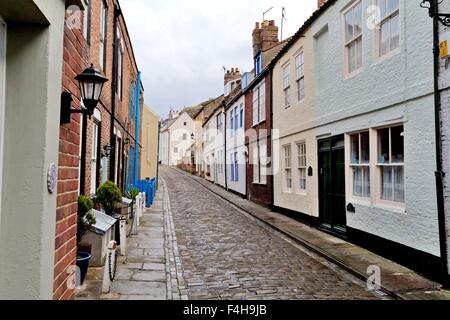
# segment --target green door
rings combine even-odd
[[[340,136],[330,139],[319,141],[319,217],[321,226],[334,232],[342,233],[346,233],[346,221],[345,178],[345,160],[344,137]]]

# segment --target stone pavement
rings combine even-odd
[[[413,271],[362,248],[303,224],[279,213],[273,212],[269,209],[258,205],[242,198],[230,192],[199,177],[177,170],[178,173],[196,182],[203,187],[242,210],[268,225],[288,236],[306,247],[361,279],[367,280],[367,270],[369,266],[378,266],[381,270],[381,287],[383,291],[398,299],[441,300],[450,300],[450,291],[441,290],[440,285],[421,276]]]
[[[105,300],[174,300],[187,299],[187,292],[182,277],[180,259],[178,252],[176,236],[174,232],[173,223],[170,214],[170,204],[167,191],[163,182],[156,195],[153,207],[145,211],[138,229],[138,234],[129,238],[127,242],[127,257],[118,257],[116,276],[110,294],[101,294],[103,268],[90,268],[84,287],[77,294],[77,299],[82,300],[100,299]]]
[[[186,282],[189,299],[195,300],[202,299],[240,300],[291,299],[323,300],[336,299],[356,300],[367,299],[389,299],[381,292],[369,291],[365,283],[311,251],[302,246],[222,199],[187,176],[171,168],[161,167],[161,177],[165,180],[169,193],[171,210],[176,232],[183,270],[183,276]]]

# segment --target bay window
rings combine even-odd
[[[346,73],[351,74],[358,70],[362,67],[362,5],[360,1],[351,7],[344,15],[345,31],[345,41],[346,63]]]
[[[350,165],[353,178],[353,196],[361,198],[370,198],[371,194],[371,189],[370,185],[371,181],[370,176],[370,144],[369,131],[356,134],[350,135]]]
[[[404,203],[405,199],[404,186],[404,126],[395,126],[397,127],[386,128],[378,130],[378,164],[380,180],[380,196],[382,201],[387,201],[397,203]]]
[[[378,0],[378,4],[380,9],[380,15],[379,32],[378,36],[379,40],[379,57],[383,56],[399,48],[400,44],[400,29],[399,6],[399,0]]]

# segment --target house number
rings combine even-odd
[[[50,164],[48,172],[47,181],[48,192],[51,194],[52,194],[55,192],[57,184],[58,171],[57,166],[53,163],[51,164]]]

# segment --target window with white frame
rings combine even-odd
[[[283,69],[283,85],[284,99],[284,103],[285,107],[289,107],[290,105],[290,66],[288,63]]]
[[[108,9],[106,4],[104,0],[101,0],[100,3],[100,39],[99,43],[100,43],[99,57],[100,67],[101,67],[104,72],[106,68],[106,47],[107,27]]]
[[[361,198],[371,198],[371,185],[370,168],[370,140],[369,131],[359,133],[350,135],[350,167],[352,172],[353,180],[352,187],[353,185],[353,196]]]
[[[395,126],[395,127],[379,129],[377,132],[378,138],[378,169],[380,185],[380,200],[396,203],[404,203],[405,199],[404,184],[404,126]]]
[[[240,128],[243,128],[244,120],[244,111],[243,104],[241,104],[240,107]]]
[[[117,73],[118,71],[117,78],[118,79],[117,86],[117,91],[119,99],[122,100],[123,94],[123,77],[124,51],[124,47],[122,39],[118,42],[120,43],[118,50],[118,66]],[[116,31],[119,33],[119,30]]]
[[[234,122],[235,120],[234,129],[236,135],[237,133],[239,123],[238,108],[239,107],[235,107],[234,112]]]
[[[254,126],[266,120],[266,104],[265,89],[266,91],[265,81],[262,81],[260,84],[253,89],[253,126]]]
[[[185,141],[187,140],[187,134],[185,133],[183,133],[182,140]]]
[[[299,102],[305,98],[305,85],[304,64],[304,53],[302,52],[295,57],[296,74],[297,94],[297,98]]]
[[[222,115],[221,113],[216,116],[216,123],[217,131],[218,133],[222,131],[223,126],[222,119]]]
[[[83,0],[84,11],[83,14],[83,35],[88,44],[89,42],[90,44],[90,9],[90,0]]]
[[[297,144],[298,156],[298,165],[299,179],[299,183],[298,187],[300,191],[306,191],[307,183],[307,157],[306,144],[305,142],[301,142]]]
[[[379,57],[383,56],[399,48],[400,44],[400,29],[399,6],[399,0],[378,0],[378,4],[380,9],[380,18],[378,39],[379,41]]]
[[[234,158],[234,153],[231,153],[230,156],[230,165],[231,181],[235,181],[235,175],[234,177],[235,171],[234,167],[235,163]]]
[[[173,152],[176,154],[178,154],[179,149],[177,148],[179,147],[174,147]]]
[[[346,62],[346,73],[351,74],[358,70],[362,67],[362,7],[361,0],[355,4],[348,10],[344,13],[345,33],[345,40]]]
[[[253,160],[253,183],[259,183],[260,177],[259,158],[259,150],[258,145],[256,142],[252,144]]]
[[[260,159],[259,157],[260,165],[260,179],[259,183],[262,184],[267,184],[267,169],[268,165],[267,146],[267,141],[268,140],[264,139],[259,141],[259,147]]]
[[[234,111],[232,108],[229,114],[230,116],[230,136],[232,137],[234,133]]]
[[[285,147],[284,145],[284,162],[285,182],[285,190],[289,192],[292,190],[292,159],[291,155],[292,155],[291,151],[291,147],[290,145],[286,145]]]

